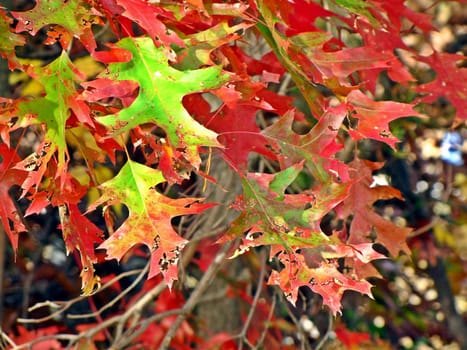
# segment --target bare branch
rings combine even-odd
[[[170,328],[165,336],[159,349],[162,350],[168,349],[170,345],[172,339],[175,335],[178,329],[187,316],[193,309],[199,301],[203,293],[210,283],[212,279],[216,274],[219,270],[226,258],[227,253],[232,245],[231,241],[223,246],[216,256],[206,272],[203,276],[185,304],[182,309],[182,311]]]

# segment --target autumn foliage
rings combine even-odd
[[[82,299],[100,294],[100,289],[115,276],[106,272],[100,274],[96,266],[114,259],[124,265],[129,256],[140,256],[149,261],[147,280],[138,295],[123,301],[141,318],[139,298],[150,295],[157,302],[139,329],[124,311],[96,318],[95,324],[120,316],[122,320],[115,329],[76,328],[74,336],[52,338],[64,331],[57,327],[39,328],[37,337],[20,325],[15,338],[23,342],[49,334],[50,349],[70,345],[77,349],[123,348],[124,340],[147,349],[171,345],[175,348],[237,348],[239,339],[269,344],[269,349],[281,347],[282,333],[287,331],[279,316],[249,294],[233,288],[230,296],[254,306],[270,322],[265,331],[244,330],[240,337],[223,333],[204,338],[185,319],[198,302],[196,285],[183,291],[183,279],[192,264],[205,273],[216,273],[225,258],[258,255],[249,262],[259,269],[263,258],[264,282],[278,288],[293,306],[304,286],[321,297],[323,305],[335,316],[341,313],[343,293],[350,290],[372,297],[371,277],[380,277],[372,262],[411,253],[407,241],[412,228],[398,226],[374,207],[377,202],[404,198],[398,188],[374,183],[373,175],[385,165],[362,155],[358,145],[373,141],[388,152],[397,150],[400,139],[393,132],[393,121],[402,129],[427,118],[424,108],[442,98],[452,105],[453,126],[466,120],[466,70],[460,67],[463,55],[432,50],[423,54],[405,38],[413,33],[429,43],[429,33],[436,31],[430,11],[416,10],[403,1],[355,0],[310,1],[254,0],[243,1],[39,0],[24,7],[0,8],[0,53],[13,73],[29,77],[37,86],[29,92],[22,88],[0,98],[0,209],[2,224],[15,252],[21,247],[22,233],[29,231],[27,222],[45,211],[58,213],[60,230],[68,253],[75,257],[80,270]],[[204,227],[202,236],[197,236],[195,217],[215,213],[219,205],[231,213],[221,226]],[[382,81],[404,91],[403,98],[389,101],[378,89]],[[238,178],[238,189],[222,187],[221,163]],[[230,202],[212,202],[206,187],[233,193]],[[39,61],[26,58],[34,49],[47,58]],[[419,81],[420,70],[432,72],[431,80]],[[350,332],[339,328],[344,344]],[[163,316],[174,308],[182,312]],[[361,342],[371,341],[364,333]],[[25,135],[33,133],[28,145]],[[135,333],[123,333],[126,326]]]

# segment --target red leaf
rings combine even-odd
[[[101,236],[103,232],[84,216],[79,210],[76,204],[60,205],[59,210],[62,232],[66,247],[68,253],[72,253],[75,249],[79,251],[81,258],[82,270],[80,275],[82,279],[82,295],[90,295],[100,283],[100,278],[94,275],[94,269],[93,264],[98,262],[95,253],[95,246],[102,241]]]
[[[358,48],[348,48],[333,52],[325,52],[321,50],[317,50],[311,54],[311,59],[313,63],[317,65],[324,77],[331,78],[334,76],[341,78],[346,78],[354,72],[364,70],[387,68],[391,68],[391,61],[396,60],[393,54],[388,52],[381,52],[369,47],[360,47]]]
[[[357,113],[352,116],[359,120],[357,129],[348,131],[354,139],[359,140],[365,138],[371,138],[386,143],[395,149],[395,144],[400,141],[393,136],[390,130],[389,123],[393,120],[408,116],[413,116],[424,117],[415,111],[412,104],[407,104],[389,101],[374,101],[358,90],[353,90],[347,97],[347,101],[352,109]]]
[[[140,0],[117,0],[118,5],[122,6],[125,10],[122,15],[133,20],[141,26],[150,36],[153,40],[156,46],[159,47],[162,45],[169,47],[173,44],[183,48],[185,45],[184,41],[178,37],[178,35],[172,30],[166,27],[164,23],[159,18],[159,17],[171,19],[175,19],[174,14],[165,9],[152,3]]]
[[[286,20],[288,27],[286,33],[288,37],[301,33],[306,32],[317,31],[317,30],[314,24],[317,18],[324,17],[335,16],[335,14],[325,9],[317,3],[311,2],[304,0],[297,0],[293,2],[293,6],[290,6],[290,11],[291,11]]]
[[[435,71],[437,75],[435,79],[429,83],[423,84],[417,87],[418,92],[428,94],[421,100],[430,104],[440,97],[446,97],[453,105],[456,109],[458,118],[463,119],[467,119],[467,87],[465,82],[467,81],[467,69],[464,67],[458,67],[457,64],[466,59],[461,55],[445,53],[434,53],[427,57],[420,57],[419,59],[424,62],[429,64]]]
[[[13,167],[20,159],[13,148],[12,150],[6,145],[0,142],[0,214],[3,226],[9,238],[14,250],[16,251],[18,247],[18,238],[20,232],[27,231],[21,220],[14,203],[9,193],[12,186],[22,183],[27,178],[27,172]]]
[[[57,326],[52,326],[41,328],[37,330],[28,330],[24,327],[22,325],[18,325],[17,329],[18,331],[18,335],[11,335],[12,340],[18,345],[25,344],[34,341],[34,346],[29,346],[35,350],[62,350],[63,348],[61,344],[58,340],[54,339],[48,339],[35,342],[40,338],[46,336],[57,334],[59,330]]]
[[[362,343],[371,343],[370,334],[361,332],[357,332],[348,330],[343,324],[337,324],[335,331],[336,335],[340,342],[345,345],[346,349],[351,350],[356,350],[361,349]]]
[[[279,285],[286,294],[289,301],[294,304],[297,298],[299,286],[307,286],[323,297],[323,303],[328,306],[334,315],[341,312],[341,299],[345,290],[353,290],[371,296],[371,284],[364,280],[358,281],[348,277],[339,272],[335,264],[322,262],[319,266],[312,268],[308,267],[302,255],[291,253],[283,253],[279,257],[281,262],[285,265],[281,272],[273,271],[269,279],[268,284],[274,284]]]
[[[88,209],[93,210],[97,205],[105,204],[105,208],[112,204],[123,203],[128,207],[129,216],[121,226],[107,239],[98,247],[107,251],[107,259],[113,258],[120,260],[129,249],[138,244],[145,244],[151,250],[151,260],[149,278],[161,273],[170,288],[178,275],[177,263],[180,254],[187,241],[176,233],[171,222],[172,218],[177,216],[200,213],[214,204],[199,204],[200,198],[187,198],[173,199],[160,194],[155,188],[159,183],[166,182],[160,170],[156,170],[138,163],[129,160],[114,178],[104,183],[100,187],[103,193],[99,200]]]
[[[353,169],[351,176],[355,181],[349,192],[349,195],[338,209],[339,214],[342,218],[353,216],[349,233],[348,243],[353,244],[357,244],[367,242],[367,236],[374,227],[377,236],[376,241],[385,246],[393,256],[397,256],[401,250],[409,254],[409,249],[406,243],[407,236],[412,230],[405,227],[399,227],[377,214],[372,207],[374,202],[381,199],[402,198],[400,192],[392,187],[388,186],[382,186],[370,187],[373,181],[372,172],[383,165],[362,160],[354,160],[350,165]]]

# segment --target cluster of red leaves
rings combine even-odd
[[[377,275],[370,262],[384,257],[371,248],[374,242],[383,244],[393,256],[408,250],[405,240],[410,230],[396,226],[372,210],[376,200],[402,197],[398,191],[388,186],[372,186],[372,172],[382,166],[356,157],[350,164],[339,160],[338,152],[344,149],[344,140],[377,140],[395,149],[398,140],[391,132],[389,122],[408,116],[419,116],[413,104],[373,100],[379,74],[385,71],[391,80],[419,92],[418,102],[430,103],[442,95],[452,103],[459,119],[465,119],[465,69],[457,68],[461,56],[434,52],[424,57],[400,40],[406,30],[427,32],[435,30],[429,15],[412,11],[401,1],[333,1],[336,11],[323,8],[319,3],[305,0],[285,1],[280,0],[151,2],[139,0],[67,0],[39,0],[29,11],[9,11],[0,7],[0,54],[8,60],[10,69],[21,70],[44,86],[41,96],[0,99],[1,161],[0,165],[1,219],[15,250],[18,246],[18,234],[26,229],[8,191],[15,185],[21,186],[23,196],[31,203],[25,215],[38,213],[48,205],[60,208],[61,227],[68,251],[79,250],[82,264],[83,293],[90,294],[98,281],[92,265],[97,262],[95,248],[104,249],[107,259],[121,259],[132,246],[143,243],[151,250],[151,277],[161,273],[169,286],[177,279],[177,263],[186,241],[172,226],[172,217],[203,212],[213,204],[200,204],[201,198],[169,198],[158,191],[157,185],[181,183],[193,172],[200,171],[202,149],[214,148],[242,179],[243,191],[232,205],[240,213],[219,241],[240,240],[237,255],[256,246],[270,246],[270,258],[279,262],[280,269],[273,271],[268,283],[278,285],[294,303],[300,286],[307,286],[320,295],[333,314],[340,312],[343,291],[352,289],[371,296],[370,285],[364,278]],[[98,188],[102,196],[89,207],[89,212],[102,205],[105,217],[111,206],[120,203],[128,207],[129,216],[116,231],[108,221],[108,238],[77,208],[91,188]],[[15,56],[16,46],[25,46],[27,34],[33,36],[46,27],[49,43],[62,46],[62,54],[41,67],[24,63]],[[37,150],[21,160],[9,138],[12,131],[31,127],[41,136]],[[429,65],[437,75],[433,81],[420,85],[395,53],[397,49],[406,51],[415,59]],[[286,79],[290,76],[317,122],[311,122],[293,105],[293,99],[269,88]],[[89,79],[75,67],[67,52],[84,49],[94,61],[104,67],[98,77]],[[72,158],[68,146],[71,135],[81,135],[79,151],[86,164],[88,179],[79,181],[69,172]],[[95,165],[116,161],[115,152],[126,150],[128,158],[116,176],[105,183],[96,182]],[[249,172],[248,160],[254,152],[276,164],[276,174]],[[244,33],[252,33],[269,45],[272,51],[254,58],[253,50],[242,42]],[[321,220],[332,211],[350,225],[327,235],[321,230]],[[359,35],[360,47],[346,47],[346,42],[324,30],[329,25]],[[288,188],[303,173],[313,180],[301,193],[290,193]],[[125,145],[128,141],[145,155],[145,164],[132,159]],[[307,133],[298,134],[293,128],[295,124],[307,125]],[[351,270],[341,273],[337,264],[344,259]],[[257,115],[268,115],[267,126],[258,124]],[[207,102],[218,99],[219,107]]]

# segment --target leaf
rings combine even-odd
[[[307,286],[316,293],[320,294],[323,298],[323,303],[328,306],[334,315],[341,312],[341,301],[343,294],[346,290],[353,290],[369,296],[371,296],[371,284],[364,280],[357,280],[350,278],[338,271],[337,264],[323,262],[312,268],[308,267],[303,256],[299,254],[290,254],[285,252],[279,257],[284,266],[280,272],[276,271],[272,271],[268,283],[272,285],[279,285],[284,292],[288,300],[294,305],[298,295],[299,286]]]
[[[397,256],[401,250],[409,254],[409,249],[406,242],[407,237],[411,229],[404,227],[399,227],[377,214],[373,209],[373,203],[379,200],[385,200],[395,198],[403,199],[400,192],[392,187],[388,186],[379,186],[371,187],[373,180],[372,171],[380,168],[383,164],[356,159],[350,165],[352,168],[351,177],[355,182],[349,192],[348,196],[338,208],[337,212],[341,218],[353,216],[349,231],[348,243],[355,244],[366,242],[372,229],[376,230],[376,242],[380,243],[386,247],[393,256]]]
[[[335,3],[341,6],[354,13],[365,17],[374,27],[378,27],[380,25],[376,19],[372,14],[370,10],[373,7],[371,3],[367,2],[364,0],[334,0]]]
[[[429,83],[423,84],[417,87],[417,91],[425,95],[421,100],[430,104],[440,97],[446,97],[453,105],[456,109],[458,119],[467,119],[467,88],[465,82],[467,79],[467,68],[457,65],[466,58],[461,55],[445,53],[434,53],[427,57],[419,57],[420,60],[430,65],[437,75],[435,79]]]
[[[5,11],[0,6],[0,54],[3,58],[7,59],[10,70],[22,67],[18,60],[15,53],[15,46],[23,46],[25,43],[25,37],[15,34],[11,31],[10,26],[12,19],[8,17]]]
[[[281,164],[281,168],[286,168],[291,165],[306,159],[306,164],[315,179],[322,183],[326,183],[332,180],[332,176],[324,168],[327,159],[331,158],[342,146],[335,142],[341,125],[347,113],[347,109],[345,105],[341,105],[335,108],[329,108],[327,112],[321,117],[316,125],[305,135],[299,135],[292,130],[292,126],[294,119],[294,115],[291,111],[285,115],[272,125],[263,131],[263,135],[269,138]],[[344,174],[339,173],[340,178],[346,178]]]
[[[351,350],[357,350],[362,348],[362,344],[366,343],[367,344],[372,344],[370,334],[368,333],[351,331],[342,324],[338,324],[335,330],[337,339],[344,345],[346,349]]]
[[[315,206],[315,195],[308,191],[298,194],[284,194],[285,190],[295,179],[303,168],[303,164],[296,164],[276,174],[251,173],[242,179],[244,195],[238,196],[232,208],[240,210],[240,215],[232,223],[226,234],[226,241],[246,234],[245,238],[241,240],[240,246],[235,255],[241,254],[252,247],[264,245],[272,245],[271,257],[281,250],[294,250],[300,247],[312,247],[330,242],[329,238],[324,235],[314,221],[308,220],[309,214],[307,206]]]
[[[75,82],[78,82],[85,78],[73,65],[66,53],[62,51],[61,55],[51,63],[43,67],[35,67],[29,69],[29,73],[39,81],[45,87],[45,96],[29,101],[19,103],[20,114],[24,116],[35,116],[34,123],[43,123],[46,127],[46,135],[38,151],[34,153],[17,165],[18,168],[22,167],[25,170],[30,171],[30,175],[27,182],[22,185],[24,192],[28,192],[32,186],[39,183],[54,152],[58,151],[57,172],[56,177],[61,176],[65,170],[69,158],[65,136],[66,123],[70,115],[70,110],[78,106],[74,101],[77,95]],[[88,123],[93,123],[90,119]]]
[[[333,52],[326,52],[323,50],[318,50],[312,51],[309,55],[311,60],[318,68],[325,78],[331,78],[335,76],[339,78],[346,78],[355,71],[387,68],[391,68],[391,62],[397,59],[395,57],[391,52],[381,52],[365,46],[366,47],[348,48]]]
[[[284,21],[277,13],[283,13],[288,11],[290,4],[283,1],[276,2],[274,1],[263,0],[257,2],[258,10],[265,21],[258,21],[257,27],[261,34],[271,47],[280,62],[283,66],[290,74],[308,104],[311,111],[316,115],[322,115],[322,105],[319,103],[322,98],[322,94],[318,91],[315,81],[321,80],[313,66],[310,62],[304,63],[301,59],[303,55],[302,48],[294,46],[292,41],[287,38],[284,33],[278,30],[284,26]],[[322,38],[329,37],[329,34],[322,32]]]
[[[223,105],[220,110],[213,113],[202,113],[199,107],[202,104],[209,108],[208,104],[201,96],[197,96],[197,102],[195,105],[193,95],[191,101],[187,101],[190,105],[189,109],[193,111],[193,116],[204,125],[208,127],[219,134],[218,140],[224,147],[223,152],[223,156],[238,169],[246,169],[249,153],[255,152],[263,155],[271,159],[275,159],[275,155],[271,150],[267,148],[268,141],[264,136],[260,134],[260,130],[256,123],[256,114],[260,108],[245,103],[239,104],[231,108]]]
[[[363,138],[371,138],[386,143],[395,149],[395,144],[400,141],[390,132],[389,123],[393,120],[408,116],[413,116],[424,117],[413,109],[413,105],[390,101],[374,101],[358,90],[353,90],[347,97],[347,101],[356,113],[352,115],[359,120],[356,130],[350,130],[349,133],[354,139],[359,140]]]
[[[132,20],[143,28],[149,35],[157,47],[164,46],[166,51],[172,44],[183,48],[185,45],[184,41],[172,30],[165,25],[159,18],[175,19],[174,14],[160,6],[158,6],[150,2],[139,0],[116,0],[117,4],[123,7],[125,10],[122,15]]]
[[[93,264],[98,262],[95,253],[95,244],[102,242],[101,236],[103,232],[84,216],[79,210],[77,204],[59,205],[59,213],[62,232],[68,254],[74,251],[75,249],[79,251],[81,259],[82,270],[80,275],[82,279],[82,295],[91,295],[100,285],[100,278],[94,274],[94,269]]]
[[[13,247],[14,251],[16,251],[18,247],[18,241],[19,233],[26,231],[26,229],[20,218],[19,214],[11,196],[9,192],[12,187],[13,186],[24,181],[27,175],[27,172],[13,167],[20,159],[15,150],[9,148],[6,144],[0,143],[0,198],[3,198],[0,202],[0,215],[3,227]]]
[[[294,1],[293,6],[288,5],[290,13],[285,19],[283,13],[282,16],[287,24],[288,27],[286,33],[288,37],[302,33],[309,33],[318,31],[314,24],[317,18],[324,17],[328,17],[334,15],[333,13],[325,9],[318,4],[313,2],[309,2],[305,0],[297,0],[299,1]]]
[[[92,24],[101,24],[100,18],[95,15],[87,3],[76,0],[37,0],[34,8],[28,11],[20,12],[10,12],[19,21],[16,27],[16,33],[26,31],[32,35],[36,35],[37,32],[45,26],[53,24],[63,26],[70,34],[79,38],[89,52],[95,52],[96,45],[91,28]],[[63,47],[65,51],[69,47]]]
[[[240,38],[237,32],[245,30],[253,25],[246,23],[241,23],[230,27],[227,22],[222,22],[206,30],[190,35],[185,39],[186,47],[178,51],[178,58],[176,67],[179,69],[198,68],[206,64],[213,65],[211,54],[213,50],[220,48],[220,47]]]
[[[188,161],[197,168],[200,163],[197,147],[201,146],[220,147],[214,132],[204,127],[193,119],[184,108],[181,102],[184,95],[218,87],[228,79],[227,75],[221,73],[221,67],[211,67],[203,69],[188,71],[179,71],[169,66],[166,57],[161,48],[156,48],[151,40],[146,37],[139,38],[126,38],[117,43],[117,47],[125,49],[132,53],[133,58],[130,62],[118,63],[113,63],[108,66],[108,73],[102,77],[118,80],[136,80],[140,86],[139,94],[133,103],[116,114],[98,118],[99,122],[107,126],[116,134],[130,130],[134,127],[146,123],[155,123],[166,132],[170,146],[183,151]]]
[[[107,239],[98,247],[107,251],[107,259],[115,259],[120,260],[127,251],[136,244],[144,244],[151,250],[151,261],[149,278],[162,273],[169,287],[177,277],[177,264],[180,253],[187,241],[178,235],[172,226],[171,219],[176,216],[199,213],[213,206],[212,204],[199,204],[200,198],[189,198],[173,199],[160,194],[154,187],[166,181],[160,171],[132,161],[128,160],[117,175],[112,179],[99,186],[103,192],[102,196],[87,210],[93,210],[97,205],[105,204],[104,211],[110,205],[123,202],[128,208],[129,216],[123,224]]]

